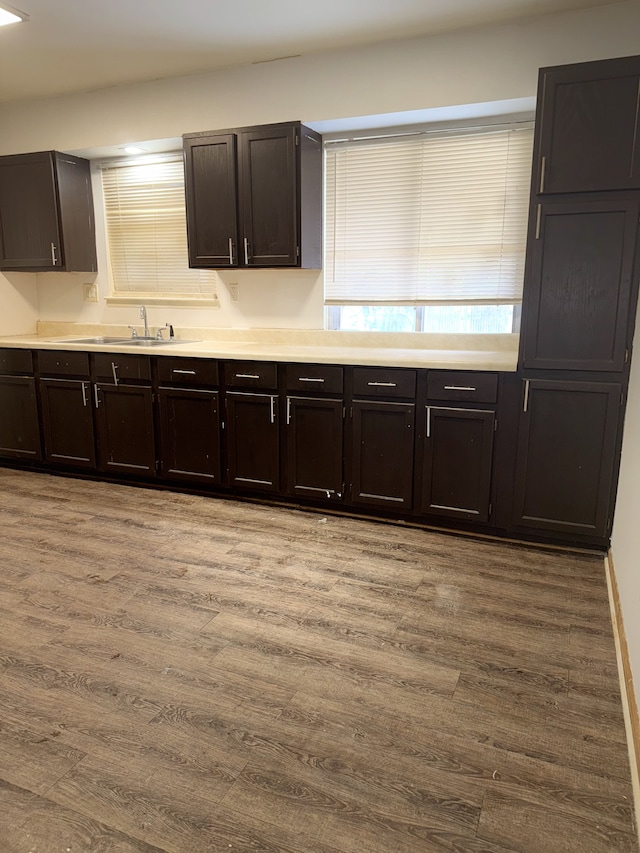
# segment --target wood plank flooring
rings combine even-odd
[[[602,557],[480,541],[353,519],[0,469],[0,850],[4,853],[207,853],[211,851],[281,851],[288,853],[603,853],[637,851],[627,750]]]

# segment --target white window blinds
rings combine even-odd
[[[327,304],[439,304],[495,304],[520,302],[522,291],[533,136],[531,125],[508,127],[330,143],[326,144],[326,228],[325,295]]]
[[[217,276],[214,271],[190,269],[188,263],[183,165],[181,156],[177,156],[146,162],[102,165],[102,181],[104,194],[108,244],[113,290],[115,294],[196,295],[215,299]]]

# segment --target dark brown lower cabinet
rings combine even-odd
[[[523,408],[519,424],[514,502],[514,524],[518,527],[600,537],[605,537],[610,529],[612,492],[616,454],[618,424],[621,410],[621,385],[616,383],[543,380],[525,380],[523,384]]]
[[[344,495],[343,462],[343,415],[344,409],[342,400],[287,396],[286,435],[287,482],[289,494],[306,496],[320,500],[341,500]]]
[[[150,387],[120,384],[116,385],[98,383],[94,385],[94,402],[96,406],[96,423],[99,453],[99,468],[104,471],[146,476],[155,476],[156,466],[154,435],[152,391]]]
[[[427,406],[426,411],[424,469],[423,474],[422,505],[421,509],[425,513],[487,523],[490,517],[490,500],[495,412],[491,410],[468,409],[449,407]]]
[[[217,485],[221,482],[219,395],[217,391],[179,388],[159,387],[158,392],[159,417],[161,444],[161,475],[173,479],[208,482]]]
[[[34,377],[20,376],[0,375],[0,456],[8,458],[16,458],[30,460],[38,460],[42,459],[35,382]]]
[[[272,493],[279,491],[279,435],[277,419],[278,395],[231,391],[226,393],[226,418],[228,465],[228,484],[238,488],[264,491]]]
[[[40,380],[39,387],[42,410],[44,447],[44,457],[48,462],[76,467],[95,468],[96,464],[93,417],[92,386],[88,381],[45,378]]]
[[[360,505],[384,507],[390,510],[409,510],[412,505],[414,454],[414,442],[415,404],[363,400],[353,402],[352,442],[353,458],[352,503]]]

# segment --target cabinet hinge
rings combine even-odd
[[[624,363],[628,363],[629,359],[629,348],[625,349],[624,358]]]
[[[490,518],[492,514],[492,504],[490,503],[488,507],[488,514]]]
[[[295,145],[298,146],[299,146],[299,133],[296,132],[295,135]]]
[[[496,418],[494,421],[494,432],[497,432],[498,426],[498,421]]]
[[[621,407],[624,405],[624,401],[625,397],[624,396],[624,392],[621,392],[620,399],[620,405]]]
[[[300,247],[298,246],[296,246],[296,257],[300,258]]]

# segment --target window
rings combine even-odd
[[[184,297],[201,300],[216,300],[217,274],[213,271],[189,269],[188,262],[183,164],[181,154],[134,161],[109,163],[102,166],[102,181],[105,204],[108,249],[110,264],[113,296],[172,297]]]
[[[522,292],[533,137],[532,124],[417,133],[327,143],[325,151],[326,181],[325,301],[330,328],[454,332],[511,332],[518,318]]]

